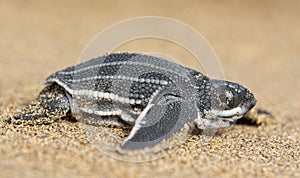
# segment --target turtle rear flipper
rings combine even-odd
[[[51,123],[60,118],[66,116],[70,109],[69,100],[65,91],[62,87],[54,83],[52,83],[46,87],[42,90],[37,98],[19,113],[9,119],[12,123],[19,124],[23,123],[26,124],[47,124]]]

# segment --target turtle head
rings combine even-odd
[[[211,107],[209,113],[209,115],[215,118],[235,120],[240,118],[245,114],[252,108],[256,105],[256,100],[253,94],[247,89],[239,84],[231,82],[219,80],[210,80],[211,88],[210,96],[211,100]]]

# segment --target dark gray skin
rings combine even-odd
[[[131,132],[122,144],[122,148],[132,150],[155,146],[163,140],[171,138],[174,133],[180,132],[183,127],[187,126],[192,129],[196,126],[200,129],[208,129],[229,128],[240,118],[248,112],[256,104],[256,100],[251,92],[239,84],[226,81],[214,80],[208,78],[196,71],[162,59],[150,56],[132,53],[119,53],[100,57],[60,71],[52,75],[46,79],[47,86],[43,89],[38,97],[27,107],[22,112],[11,118],[12,123],[47,124],[51,123],[60,118],[74,116],[80,121],[88,123],[96,123],[92,121],[115,124],[120,123],[134,126]],[[115,120],[109,118],[110,115],[120,116]],[[124,89],[128,83],[127,93],[122,93]],[[127,101],[126,96],[130,96]],[[121,72],[120,66],[123,67]],[[139,75],[138,79],[134,78]],[[123,65],[115,65],[119,63]],[[124,78],[116,78],[120,76]]]

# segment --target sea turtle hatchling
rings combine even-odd
[[[256,100],[251,92],[239,84],[226,81],[210,79],[199,72],[164,59],[147,55],[132,53],[114,53],[89,60],[79,64],[54,73],[45,80],[46,86],[41,92],[35,101],[15,116],[11,117],[11,121],[15,123],[22,122],[27,122],[35,124],[50,123],[59,118],[70,116],[74,116],[80,121],[90,124],[125,124],[133,126],[129,135],[123,142],[120,148],[134,150],[154,146],[166,139],[171,138],[174,133],[180,132],[183,127],[205,129],[210,128],[214,129],[230,127],[256,104]]]

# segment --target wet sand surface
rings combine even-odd
[[[0,177],[83,177],[87,176],[94,177],[182,177],[186,176],[193,177],[300,177],[300,101],[300,79],[300,26],[299,19],[300,5],[299,1],[211,1],[207,2],[155,1],[148,2],[132,1],[115,1],[108,3],[93,1],[45,1],[41,2],[29,1],[0,1],[0,8],[0,164]],[[9,124],[4,120],[21,109],[36,97],[43,86],[42,81],[53,72],[76,63],[84,47],[95,35],[116,22],[130,18],[144,15],[150,15],[171,17],[189,24],[204,35],[215,50],[220,60],[227,80],[237,81],[253,91],[258,101],[256,108],[270,112],[274,117],[267,116],[261,125],[239,124],[227,131],[214,136],[207,142],[202,134],[195,134],[188,137],[183,145],[173,150],[164,158],[149,162],[133,163],[112,158],[104,154],[84,139],[82,131],[77,122],[61,120],[49,125],[26,126]],[[180,62],[201,71],[201,67],[192,65],[192,56],[179,46],[162,40],[148,39],[134,41],[121,46],[117,51],[149,52],[154,51],[171,55],[180,60]]]

